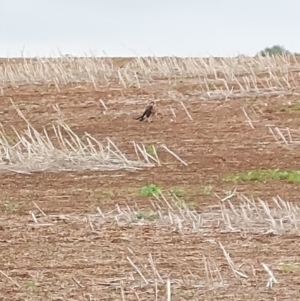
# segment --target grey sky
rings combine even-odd
[[[300,0],[294,0],[153,0],[24,0],[0,0],[0,56],[19,55],[25,45],[24,55],[54,55],[58,48],[64,53],[81,54],[93,51],[97,54],[102,55],[104,50],[109,56],[158,55],[194,56],[213,55],[235,55],[239,53],[254,54],[265,47],[277,44],[285,46],[288,50],[300,52]]]

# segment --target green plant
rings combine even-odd
[[[111,190],[103,190],[99,192],[105,197],[111,197],[115,196],[115,193]]]
[[[155,147],[153,145],[149,145],[145,147],[146,149],[146,151],[148,154],[153,156],[155,153]]]
[[[180,295],[185,299],[183,300],[195,300],[195,293],[193,291],[189,290],[186,288],[181,288],[179,291]]]
[[[11,213],[18,211],[19,207],[19,205],[15,203],[7,202],[6,202],[2,205],[4,205],[5,211],[7,214],[8,212]]]
[[[177,197],[183,197],[186,193],[185,189],[181,188],[174,188],[176,189],[172,189],[171,192]]]
[[[213,189],[213,186],[209,185],[207,185],[203,187],[203,191],[202,194],[206,195],[210,195]]]
[[[255,181],[264,182],[270,180],[285,180],[291,183],[299,183],[300,181],[300,171],[298,170],[288,170],[272,169],[269,169],[265,170],[253,170],[245,172],[240,172],[234,173],[227,175],[223,178],[224,181],[228,181],[238,183],[238,182]]]
[[[5,145],[5,144],[9,144],[7,145],[12,146],[16,144],[16,138],[13,138],[9,136],[4,132],[2,132],[1,135],[2,137],[0,138],[0,142]]]
[[[300,109],[300,103],[298,100],[298,102],[291,104],[286,104],[281,107],[280,111],[285,112],[299,111]]]
[[[224,193],[226,197],[227,197],[233,194],[235,192],[231,190],[225,190]]]
[[[195,208],[195,207],[194,203],[189,203],[183,200],[179,200],[175,202],[175,204],[178,208],[186,210],[194,210]]]
[[[35,281],[31,280],[29,281],[28,281],[27,285],[27,289],[32,292],[36,290],[36,285]]]
[[[209,81],[208,86],[209,90],[212,91],[216,90],[217,88],[215,84],[216,83],[210,82]]]
[[[279,268],[281,270],[287,273],[293,273],[299,270],[300,269],[300,265],[296,263],[294,264],[290,264],[280,263]]]
[[[151,211],[141,211],[136,213],[136,217],[137,219],[146,220],[154,220],[158,218],[159,216],[159,214],[155,212]]]
[[[151,185],[143,186],[140,191],[141,195],[146,196],[151,196],[158,195],[161,191],[161,190],[158,185],[153,184],[149,184]]]

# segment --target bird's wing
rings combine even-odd
[[[147,106],[144,111],[143,114],[144,116],[148,114],[149,112],[150,110],[151,112],[151,107],[149,106]]]

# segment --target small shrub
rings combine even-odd
[[[291,53],[282,46],[278,45],[275,45],[271,47],[266,47],[264,50],[260,51],[260,55],[264,56],[264,57],[268,55],[272,56],[274,55],[278,55],[289,54]]]

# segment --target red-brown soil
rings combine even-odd
[[[11,279],[0,274],[0,295],[3,300],[123,300],[156,300],[154,277],[148,258],[152,255],[156,267],[164,281],[171,279],[172,300],[297,300],[299,293],[300,260],[298,252],[298,234],[271,235],[222,231],[217,227],[204,232],[182,231],[149,223],[142,225],[119,225],[115,222],[108,222],[97,226],[94,233],[87,219],[73,219],[69,217],[97,213],[97,206],[105,213],[115,209],[116,204],[150,211],[152,198],[142,196],[139,191],[143,185],[155,184],[166,190],[178,188],[185,189],[185,201],[193,203],[199,212],[219,202],[214,193],[224,197],[225,192],[234,189],[248,196],[260,197],[267,202],[277,195],[290,202],[297,203],[299,196],[299,185],[276,181],[236,184],[222,181],[223,177],[229,173],[264,168],[298,169],[300,161],[298,148],[285,148],[278,145],[268,130],[267,125],[297,129],[300,125],[299,113],[294,110],[284,110],[284,105],[288,100],[294,102],[296,98],[278,98],[238,99],[225,101],[193,100],[183,102],[194,120],[189,119],[181,104],[166,97],[159,97],[161,91],[152,87],[120,89],[104,88],[100,91],[95,91],[87,85],[83,88],[63,87],[59,93],[51,86],[39,86],[6,87],[0,99],[1,122],[7,133],[12,135],[11,125],[20,131],[26,126],[12,107],[10,100],[14,102],[36,129],[50,128],[58,114],[51,106],[58,104],[65,120],[79,136],[87,132],[100,141],[110,137],[127,156],[134,156],[133,142],[156,146],[162,165],[133,172],[124,171],[112,172],[40,172],[29,174],[1,174],[0,229],[0,270]],[[205,272],[204,257],[215,261],[228,288],[208,288]],[[139,122],[133,119],[155,95],[157,111],[164,112],[153,118],[153,122]],[[223,245],[236,265],[248,275],[247,279],[235,277],[218,243]],[[35,204],[49,217],[50,226],[37,226],[30,213],[41,216]],[[269,276],[260,263],[265,263],[270,267],[279,283],[271,289],[265,288]],[[166,284],[157,283],[158,300],[166,300]],[[189,165],[184,165],[164,150],[163,143]],[[188,86],[178,83],[174,89],[183,94],[192,90]],[[149,283],[145,284],[127,257],[139,268]],[[253,122],[254,130],[249,124],[241,108],[244,108]],[[212,193],[202,194],[203,188],[209,185],[213,186]],[[292,269],[281,268],[281,263],[292,264]],[[106,115],[99,99],[103,100],[108,108]],[[251,108],[259,109],[260,113],[255,116]],[[171,114],[170,106],[175,111],[177,118]],[[126,104],[126,98],[137,102]],[[167,92],[168,86],[164,84],[161,89]],[[53,221],[52,215],[60,216]]]

